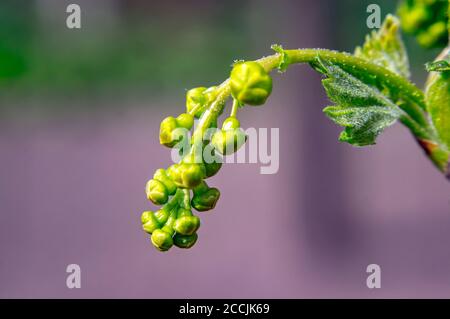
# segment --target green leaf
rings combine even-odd
[[[437,62],[433,63],[431,69],[438,72],[431,72],[428,78],[425,92],[425,96],[427,105],[427,111],[429,112],[431,119],[440,139],[446,146],[448,151],[450,148],[450,75],[449,64],[450,50],[446,49],[440,57],[444,56],[444,59]]]
[[[371,62],[378,65],[386,68],[393,72],[398,74],[408,79],[410,75],[408,58],[400,33],[400,24],[399,19],[392,15],[388,15],[384,21],[382,26],[378,31],[374,31],[370,34],[366,36],[366,41],[362,47],[357,47],[354,54],[355,56]]]
[[[318,71],[324,74],[327,78],[322,81],[324,87],[330,100],[334,102],[337,106],[330,106],[324,109],[325,114],[337,124],[345,128],[338,139],[344,141],[356,146],[363,146],[375,144],[376,138],[383,130],[396,122],[402,114],[402,111],[387,97],[382,94],[377,88],[367,84],[333,64],[318,58],[314,66]]]
[[[359,107],[353,107],[331,106],[324,109],[325,114],[329,117],[336,123],[346,128],[340,135],[339,140],[357,146],[364,146],[374,144],[377,136],[387,127],[395,123],[398,118],[398,114],[393,108],[381,106]]]

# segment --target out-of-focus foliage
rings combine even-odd
[[[157,94],[189,87],[206,78],[213,80],[226,73],[234,56],[249,54],[245,50],[249,37],[240,12],[246,10],[232,10],[232,5],[204,2],[203,10],[197,10],[198,6],[194,6],[181,2],[171,9],[165,3],[130,1],[109,1],[94,3],[103,14],[97,18],[90,8],[82,7],[82,29],[70,30],[65,26],[65,6],[58,7],[54,17],[41,13],[56,4],[49,1],[0,1],[0,78],[4,90],[2,96],[60,96],[97,93],[115,94],[139,92]],[[106,6],[109,10],[102,10],[101,6]]]
[[[26,72],[29,63],[27,54],[29,53],[30,47],[29,48],[32,32],[32,9],[28,6],[24,5],[26,1],[18,1],[15,4],[11,1],[5,1],[0,3],[0,81],[4,82],[10,79],[14,79],[22,75]],[[24,7],[18,7],[22,5]]]
[[[448,32],[447,30],[448,18],[447,14],[448,10],[448,0],[403,0],[400,4],[398,10],[398,14],[401,20],[403,30],[407,33],[414,35],[420,45],[426,48],[443,47],[447,45],[448,39]]]

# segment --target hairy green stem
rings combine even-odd
[[[355,77],[368,79],[373,83],[398,93],[397,99],[399,100],[398,106],[402,113],[401,122],[410,129],[432,160],[437,164],[429,152],[426,145],[432,145],[433,151],[436,149],[443,152],[448,152],[447,148],[438,140],[436,132],[427,115],[424,93],[405,78],[390,71],[385,68],[349,54],[332,50],[320,49],[296,49],[292,50],[282,50],[289,64],[309,64],[317,62],[318,58],[332,63],[338,66]],[[197,127],[193,134],[193,140],[201,141],[206,130],[210,127],[212,123],[222,112],[226,102],[231,92],[228,78],[217,89],[218,94],[216,99],[204,113],[201,118]],[[279,67],[283,55],[279,53],[278,53],[255,60],[264,67],[267,73]]]
[[[423,92],[414,85],[404,78],[382,67],[347,53],[323,49],[299,49],[295,50],[284,50],[290,64],[314,63],[319,58],[330,62],[340,67],[345,71],[357,77],[370,77],[372,81],[376,81],[382,84],[388,88],[399,92],[400,97],[406,102],[398,106],[405,113],[401,120],[418,138],[435,140],[436,135],[430,123],[425,110],[426,106]],[[268,72],[279,65],[281,57],[280,53],[257,60]]]
[[[216,98],[209,108],[205,111],[201,117],[197,126],[193,134],[192,140],[194,145],[197,145],[197,143],[202,143],[204,135],[207,129],[211,127],[212,122],[221,114],[224,108],[225,104],[231,93],[229,82],[229,78],[218,87],[218,94]]]
[[[418,88],[404,78],[382,67],[347,53],[344,53],[331,50],[319,49],[300,49],[296,50],[284,50],[291,64],[298,63],[310,63],[314,62],[319,58],[330,62],[340,67],[345,71],[357,77],[360,76],[370,77],[374,81],[378,81],[390,89],[397,90],[400,92],[401,96],[407,103],[404,108],[404,111],[409,114],[420,124],[427,125],[428,121],[424,112],[426,108],[423,92]],[[272,69],[277,66],[277,60],[279,64],[280,54],[276,59],[269,59],[269,66]]]

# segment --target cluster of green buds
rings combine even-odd
[[[344,129],[339,139],[356,146],[363,146],[375,144],[376,137],[386,128],[399,121],[409,128],[435,165],[450,178],[450,151],[449,98],[450,60],[448,47],[436,60],[427,66],[430,73],[425,93],[408,80],[409,68],[407,55],[397,30],[399,25],[397,19],[389,15],[379,31],[368,36],[363,47],[358,49],[354,55],[325,49],[307,49],[285,50],[280,46],[274,45],[275,54],[254,61],[236,62],[231,70],[230,77],[219,85],[210,87],[199,87],[189,90],[186,95],[186,111],[177,117],[169,116],[161,122],[159,139],[161,144],[173,149],[181,155],[181,160],[165,169],[158,169],[145,187],[147,198],[161,209],[154,211],[145,211],[141,218],[143,230],[150,235],[152,244],[160,251],[167,251],[173,246],[190,249],[197,241],[200,219],[193,211],[202,212],[214,209],[220,197],[219,189],[207,186],[206,180],[218,173],[222,166],[222,158],[237,151],[245,144],[247,137],[237,117],[238,110],[246,105],[256,106],[264,104],[272,91],[272,80],[268,72],[275,69],[283,71],[291,64],[306,63],[325,76],[323,84],[329,97],[336,105],[325,108],[324,112]],[[448,0],[404,0],[398,10],[405,31],[413,33],[422,45],[428,47],[438,46],[447,42]],[[233,101],[230,114],[218,129],[218,122],[230,97]]]
[[[402,27],[405,32],[414,35],[420,45],[426,48],[443,47],[447,44],[448,38],[447,23],[448,25],[448,17],[447,12],[448,4],[448,0],[405,0],[399,5],[398,14],[401,20]]]
[[[198,237],[196,233],[200,226],[200,219],[192,213],[191,209],[178,202],[183,195],[181,191],[180,195],[174,196],[174,200],[172,200],[156,212],[150,211],[145,211],[141,216],[141,220],[144,231],[151,235],[151,241],[156,248],[161,251],[167,251],[174,245],[181,248],[189,248],[193,246],[197,240]]]
[[[156,211],[146,211],[142,214],[141,219],[143,230],[151,235],[151,242],[159,251],[167,251],[174,245],[180,248],[191,248],[196,242],[198,237],[197,232],[200,226],[200,218],[192,213],[193,209],[199,212],[212,210],[216,205],[221,194],[217,188],[209,187],[205,180],[217,174],[222,165],[221,155],[229,155],[237,151],[247,140],[246,134],[240,126],[240,122],[237,117],[237,110],[245,105],[260,105],[264,103],[272,91],[272,79],[262,66],[256,62],[240,62],[235,64],[231,72],[229,85],[221,85],[208,88],[200,87],[189,90],[186,95],[186,112],[176,117],[170,116],[161,121],[159,139],[161,144],[170,148],[188,148],[188,152],[181,152],[182,158],[180,162],[172,165],[165,169],[157,169],[152,179],[147,182],[145,190],[148,199],[154,204],[162,207]],[[231,92],[233,99],[231,114],[224,120],[221,129],[217,129],[217,122],[225,107],[226,101]],[[208,147],[211,159],[203,155]],[[194,125],[195,118],[199,119],[195,128]],[[194,127],[192,136],[188,133]]]

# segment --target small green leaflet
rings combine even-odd
[[[329,62],[317,58],[316,63],[312,66],[328,78],[321,81],[331,101],[337,105],[324,108],[324,113],[337,124],[345,128],[338,140],[357,146],[363,146],[375,144],[376,138],[383,130],[396,122],[402,114],[399,108],[376,88],[368,85],[352,75],[346,72],[339,67]]]
[[[408,57],[402,40],[400,34],[400,24],[399,19],[392,15],[388,15],[382,25],[378,32],[374,31],[370,34],[366,36],[366,41],[362,47],[357,47],[354,54],[355,56],[371,62],[385,68],[406,78],[409,78],[410,74]]]
[[[272,46],[271,44],[271,49],[280,54],[281,57],[280,60],[278,67],[279,72],[285,72],[288,67],[291,63],[288,56],[285,51],[281,45],[273,44]]]

